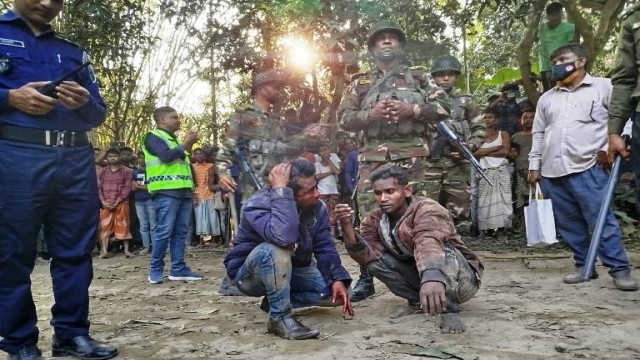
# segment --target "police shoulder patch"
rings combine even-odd
[[[622,20],[626,19],[629,15],[633,14],[636,10],[640,9],[640,3],[638,3],[632,6],[620,13],[619,18]]]

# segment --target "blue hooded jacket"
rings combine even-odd
[[[274,188],[268,187],[260,190],[250,197],[243,206],[237,234],[233,246],[228,253],[224,261],[227,273],[231,279],[235,279],[237,272],[253,249],[262,242],[269,242],[281,247],[293,247],[297,242],[298,246],[292,257],[293,268],[310,266],[314,255],[319,270],[328,286],[339,280],[343,281],[346,288],[350,286],[351,278],[346,270],[342,265],[330,232],[328,210],[323,202],[319,201],[312,210],[303,211],[299,214],[291,188]]]

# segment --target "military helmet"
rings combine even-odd
[[[434,61],[430,70],[430,73],[433,75],[438,72],[447,71],[452,71],[460,75],[462,66],[457,58],[451,55],[442,55],[437,57]]]
[[[368,50],[374,49],[377,36],[382,32],[387,31],[393,32],[397,34],[399,38],[400,43],[406,43],[406,36],[404,32],[401,27],[397,24],[393,22],[389,21],[381,21],[373,26],[370,30],[367,39]]]

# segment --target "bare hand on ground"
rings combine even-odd
[[[444,284],[438,281],[429,281],[421,284],[420,295],[420,299],[422,310],[425,314],[429,314],[433,316],[442,313],[443,310],[446,304],[446,299],[445,288]]]
[[[343,282],[341,281],[335,281],[332,285],[332,303],[336,303],[337,300],[342,300],[343,305],[342,309],[342,313],[345,315],[355,316],[352,308],[347,290]]]

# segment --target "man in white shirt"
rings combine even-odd
[[[328,145],[321,145],[315,157],[316,161],[315,164],[316,172],[315,177],[317,181],[317,187],[320,194],[320,198],[326,205],[328,210],[332,236],[335,238],[337,227],[337,222],[334,213],[334,209],[339,199],[338,178],[340,173],[341,163],[339,157],[334,153],[330,153]]]
[[[610,79],[593,77],[586,72],[588,53],[582,45],[572,43],[559,47],[550,55],[553,65],[552,74],[557,83],[555,87],[542,95],[538,103],[533,125],[532,148],[529,157],[529,181],[535,185],[539,180],[545,197],[552,200],[557,231],[572,249],[577,270],[563,279],[565,283],[574,284],[582,281],[581,269],[585,264],[591,237],[604,196],[608,175],[596,161],[598,152],[604,150],[607,142],[607,113],[612,87]],[[619,225],[612,211],[608,210],[598,256],[609,271],[617,288],[621,290],[633,291],[638,289],[638,284],[631,276],[631,265],[622,243]],[[593,278],[599,276],[594,271]]]

